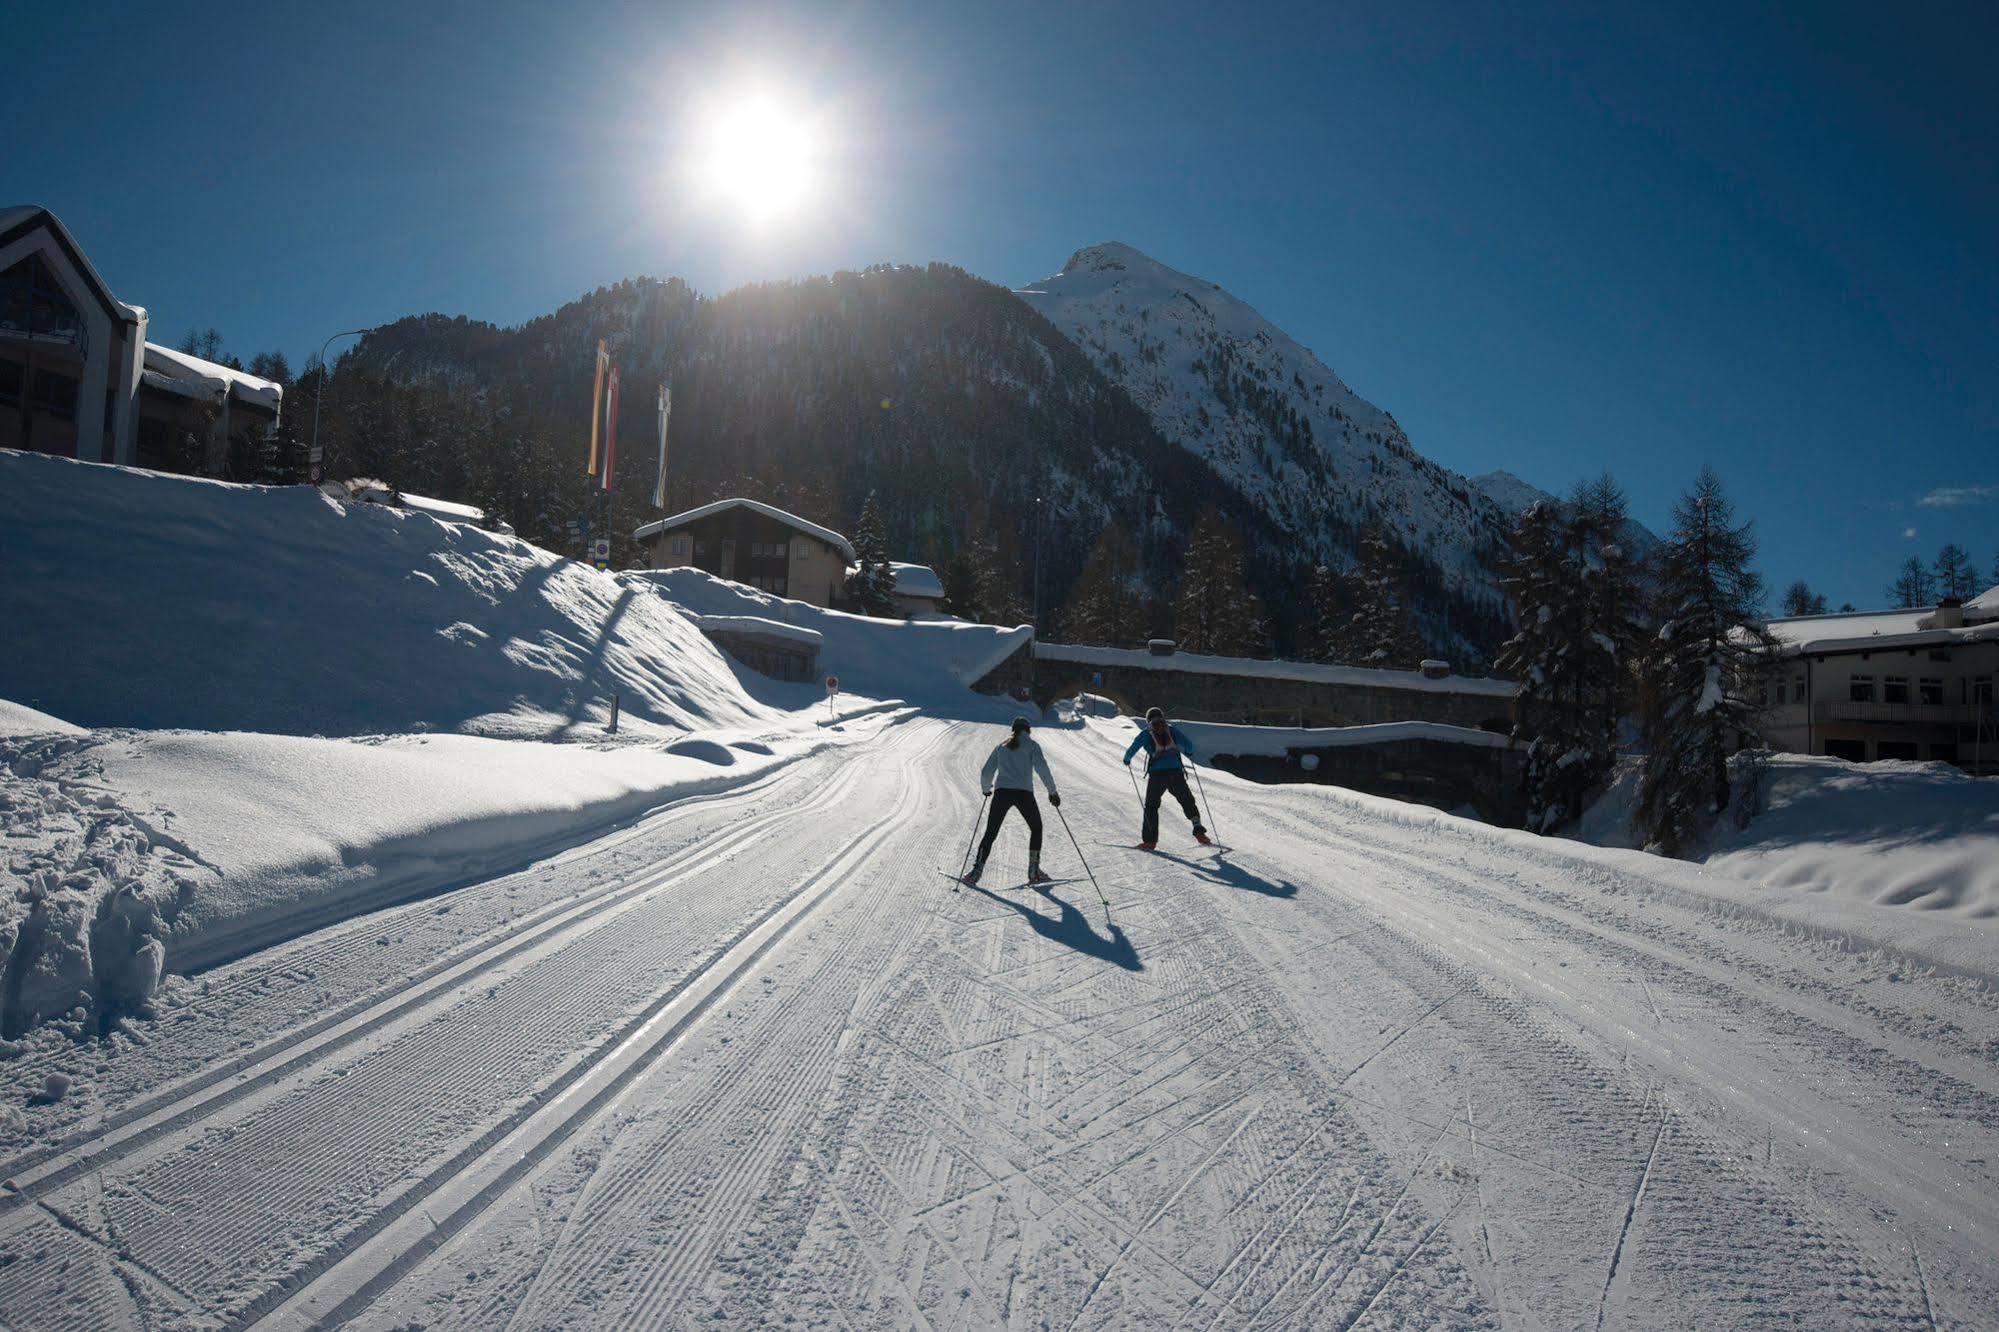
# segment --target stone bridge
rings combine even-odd
[[[1510,732],[1517,685],[1509,681],[1457,677],[1444,670],[1409,671],[1154,651],[1066,645],[1031,641],[973,686],[985,693],[1011,695],[1045,707],[1057,699],[1084,692],[1108,698],[1129,714],[1157,705],[1174,717],[1194,720],[1297,727],[1339,727],[1420,720],[1501,733]]]

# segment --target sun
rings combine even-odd
[[[823,143],[812,117],[768,91],[752,91],[719,102],[710,109],[701,130],[695,165],[696,182],[714,201],[753,223],[770,224],[797,213],[818,191]]]

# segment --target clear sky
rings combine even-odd
[[[0,0],[13,131],[0,155],[0,203],[42,202],[64,218],[120,297],[151,309],[156,341],[214,324],[239,356],[278,346],[298,364],[332,331],[432,310],[514,324],[625,275],[681,275],[702,290],[883,261],[948,261],[1014,287],[1056,271],[1076,247],[1115,238],[1241,295],[1401,421],[1419,450],[1468,474],[1502,467],[1553,490],[1607,467],[1655,528],[1701,463],[1713,462],[1763,539],[1762,568],[1775,587],[1803,575],[1838,602],[1877,603],[1898,561],[1957,539],[1989,573],[1999,541],[1999,5],[1639,5],[1209,4],[628,5],[430,4],[204,7]],[[708,123],[755,87],[813,126],[818,183],[793,214],[761,223],[722,203],[687,165]]]

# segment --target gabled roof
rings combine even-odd
[[[127,323],[138,323],[141,317],[140,311],[117,300],[83,251],[57,216],[41,205],[28,204],[0,207],[0,248],[30,231],[45,226],[71,265],[84,279],[91,289],[91,294],[112,320]]]
[[[633,532],[634,539],[642,541],[664,532],[682,527],[733,507],[748,508],[834,547],[849,564],[858,559],[855,548],[841,534],[759,501],[737,497],[723,499],[642,525]]]

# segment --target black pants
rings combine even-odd
[[[1037,864],[1042,844],[1043,824],[1037,802],[1032,791],[998,787],[993,793],[986,829],[978,850],[976,865],[983,866],[989,855],[1006,813],[1011,809],[1018,808],[1027,824],[1030,833],[1029,852],[1031,862]]]
[[[1189,789],[1185,771],[1181,769],[1149,771],[1147,779],[1142,828],[1141,842],[1152,843],[1157,841],[1160,809],[1162,798],[1168,791],[1174,795],[1197,835],[1205,832],[1196,802]]]

